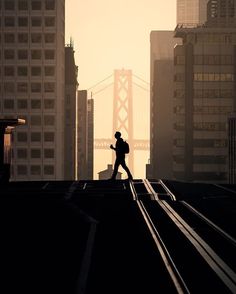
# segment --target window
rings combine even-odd
[[[45,66],[44,70],[45,72],[45,76],[54,76],[55,72],[55,68],[52,66]]]
[[[54,142],[54,133],[52,132],[45,132],[44,135],[44,141],[47,142]]]
[[[31,83],[31,92],[34,93],[40,93],[41,91],[41,83]]]
[[[4,75],[7,76],[14,76],[15,72],[15,68],[12,66],[5,66],[4,69]]]
[[[27,139],[28,137],[26,132],[18,132],[17,135],[17,141],[20,142],[27,142]]]
[[[5,0],[4,2],[4,6],[5,10],[14,10],[15,8],[15,2],[13,1]]]
[[[37,165],[31,165],[30,167],[30,171],[31,175],[35,175],[36,176],[41,175],[41,166]]]
[[[15,41],[15,37],[14,33],[8,33],[4,34],[4,39],[5,43],[14,43]]]
[[[31,34],[31,42],[34,43],[41,43],[42,39],[42,38],[41,34],[37,33],[33,33],[35,34]]]
[[[26,148],[20,148],[18,149],[17,150],[17,157],[20,159],[26,159],[27,157],[27,153],[28,153]]]
[[[26,93],[28,90],[28,85],[29,84],[25,83],[21,82],[23,83],[18,83],[17,86],[17,91],[21,93]]]
[[[31,135],[31,142],[40,142],[41,140],[41,133],[39,132],[32,132]]]
[[[40,158],[41,158],[41,150],[39,149],[31,149],[31,158],[35,159]]]
[[[26,17],[19,17],[18,20],[18,26],[20,27],[24,27],[28,26],[28,18]]]
[[[33,67],[31,67],[31,75],[34,76],[41,76],[41,67],[36,66],[38,67],[35,66]]]
[[[48,93],[50,92],[51,93],[55,91],[55,84],[51,82],[46,82],[48,83],[44,83],[44,90],[47,94]]]
[[[44,168],[44,174],[47,175],[53,175],[54,173],[54,166],[52,165],[45,165]]]
[[[28,4],[27,0],[21,1],[19,0],[18,3],[18,9],[21,10],[27,10],[28,8]]]
[[[5,26],[7,27],[11,27],[15,26],[15,18],[13,17],[5,17],[4,22]]]
[[[54,99],[44,99],[44,108],[47,109],[53,109],[55,104],[55,103]]]
[[[27,109],[28,105],[28,103],[27,99],[18,99],[17,102],[17,108],[20,109]]]
[[[4,99],[4,108],[7,109],[14,109],[14,99]]]
[[[55,39],[55,34],[51,33],[46,34],[44,35],[45,41],[45,43],[54,43]]]
[[[17,69],[18,76],[27,76],[28,74],[28,68],[25,66],[19,66]]]
[[[40,126],[41,124],[41,116],[39,115],[32,115],[31,118],[31,125],[34,126]]]
[[[54,10],[55,8],[55,0],[45,0],[45,9],[48,10]]]
[[[54,149],[44,149],[44,157],[45,159],[49,159],[54,158]]]
[[[14,93],[15,91],[15,84],[10,82],[5,82],[4,85],[4,93]]]
[[[9,59],[14,59],[15,57],[15,51],[11,49],[6,49],[8,50],[4,50],[4,58],[8,60]]]
[[[18,36],[18,42],[21,43],[25,44],[28,43],[28,34],[26,33],[19,33]]]
[[[17,165],[17,174],[20,175],[27,175],[27,166],[25,165]]]
[[[44,19],[45,23],[45,27],[54,27],[55,25],[55,17],[45,17],[45,21]]]
[[[28,51],[26,50],[18,50],[18,59],[23,60],[29,59],[28,58]]]
[[[32,27],[40,27],[42,24],[42,19],[39,17],[32,17],[31,20]]]
[[[32,50],[31,53],[31,58],[35,60],[40,60],[41,58],[41,50]]]
[[[34,109],[41,109],[41,100],[37,99],[33,99],[32,101],[31,99],[31,108]]]
[[[55,57],[55,51],[53,50],[45,50],[44,54],[45,52],[45,59],[47,60],[51,60],[49,59],[53,60]]]
[[[53,126],[55,121],[55,117],[52,115],[45,115],[44,118],[44,125],[51,126]]]
[[[41,10],[41,1],[33,1],[32,0],[31,5],[32,10]]]

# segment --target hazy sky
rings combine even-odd
[[[132,70],[134,74],[149,82],[150,48],[150,32],[153,30],[174,30],[176,23],[176,0],[171,0],[66,0],[66,41],[68,44],[71,36],[74,44],[76,64],[79,66],[78,79],[80,85],[79,89],[87,89],[94,85],[113,73],[114,70],[123,68]],[[95,103],[95,138],[104,138],[111,137],[112,126],[112,86],[105,91],[94,97]],[[149,139],[149,93],[141,90],[134,89],[134,134],[135,138]],[[135,165],[135,177],[144,177],[145,173],[145,165],[149,157],[149,153],[141,151],[138,157],[139,159]],[[91,90],[95,92],[112,83],[113,79],[109,79],[99,86]],[[106,169],[106,163],[96,164],[95,170]],[[95,156],[99,158],[98,152],[95,152]],[[142,120],[140,120],[140,111],[142,114]],[[145,86],[145,84],[140,83],[140,85]],[[108,151],[110,155],[112,151]]]

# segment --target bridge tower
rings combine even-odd
[[[134,161],[134,148],[133,125],[133,103],[132,80],[132,71],[130,70],[120,69],[122,70],[114,70],[114,84],[113,107],[113,131],[112,138],[116,131],[120,131],[124,140],[128,140],[130,147],[130,152],[128,156],[128,164],[129,168],[133,173]],[[114,152],[113,154],[113,163],[114,161]]]

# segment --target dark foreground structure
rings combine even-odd
[[[116,180],[118,181],[11,182],[0,187],[1,248],[1,274],[0,293],[84,293],[89,294],[104,293],[235,293],[236,287],[236,229],[236,186],[220,186],[209,184],[194,184],[161,180]]]

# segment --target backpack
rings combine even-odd
[[[123,141],[123,150],[125,154],[128,154],[130,150],[129,149],[129,144],[125,141]]]

